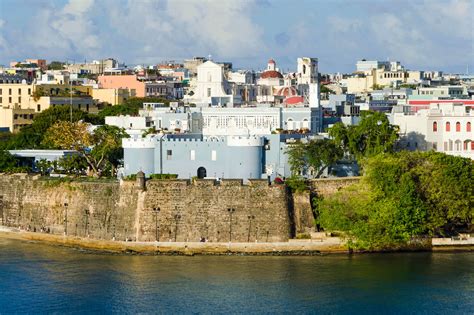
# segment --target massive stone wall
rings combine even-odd
[[[247,185],[242,185],[242,180],[224,180],[217,184],[212,180],[200,180],[193,182],[177,180],[148,180],[144,191],[136,182],[67,182],[23,175],[0,175],[0,211],[2,224],[36,231],[47,230],[55,234],[64,234],[101,239],[107,239],[147,241],[199,241],[202,237],[214,242],[241,241],[239,242],[286,241],[290,236],[290,221],[288,209],[288,196],[284,186],[270,186],[264,181],[252,181]]]
[[[328,196],[346,187],[359,182],[361,177],[342,177],[340,178],[328,178],[309,180],[310,192],[320,197]]]
[[[310,182],[311,193],[290,195],[284,185],[276,185],[268,186],[267,180],[252,180],[244,186],[241,180],[222,180],[219,184],[212,180],[197,180],[192,182],[185,180],[148,180],[144,187],[137,182],[125,181],[67,181],[55,179],[45,179],[38,176],[18,175],[0,175],[0,224],[39,232],[45,230],[55,234],[65,234],[89,238],[146,241],[183,241],[196,242],[203,238],[212,242],[266,242],[285,241],[299,233],[307,232],[313,229],[314,224],[311,201],[315,195],[324,197],[358,181],[360,178],[327,179],[315,180]]]

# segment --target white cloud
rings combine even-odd
[[[275,57],[282,67],[294,67],[296,57],[304,55],[319,57],[322,68],[337,71],[353,69],[357,58],[396,59],[409,66],[434,69],[465,64],[473,60],[474,37],[473,32],[474,0],[389,1],[353,1],[330,3],[325,15],[318,2],[302,4],[296,8],[290,0],[282,4],[260,0],[70,0],[64,4],[33,1],[29,9],[34,13],[31,18],[22,20],[21,24],[8,16],[0,16],[0,57],[11,59],[34,56],[50,59],[118,57],[122,61],[133,63],[155,63],[164,59],[180,59],[198,55],[205,56],[211,53],[217,60],[244,61],[258,67],[258,60],[264,61],[269,57]]]
[[[63,13],[78,16],[80,16],[86,13],[87,13],[88,10],[92,8],[94,4],[94,0],[70,0],[64,7],[62,11]]]
[[[257,55],[264,47],[261,28],[251,20],[251,9],[254,4],[254,1],[184,1],[176,0],[167,2],[145,1],[129,1],[123,8],[113,7],[110,13],[111,25],[118,30],[118,33],[129,41],[148,46],[146,50],[139,46],[136,51],[136,61],[143,60],[140,58],[165,56],[176,57],[213,54],[220,57],[229,58]],[[155,55],[147,54],[150,50],[155,51]]]

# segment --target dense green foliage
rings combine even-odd
[[[398,128],[390,124],[387,117],[384,113],[369,111],[363,111],[361,114],[361,122],[357,125],[346,126],[339,122],[329,129],[329,134],[337,143],[341,145],[344,150],[359,161],[366,157],[369,157],[381,153],[393,152],[398,136]]]
[[[36,115],[31,125],[23,127],[18,134],[10,134],[8,139],[0,142],[0,149],[53,149],[43,142],[44,134],[51,126],[59,121],[70,121],[71,117],[71,109],[67,106],[58,106],[56,107],[52,107]],[[72,109],[72,121],[75,122],[80,120],[92,123],[97,123],[98,119],[96,115],[86,113],[86,112],[76,109]]]
[[[309,188],[307,184],[305,179],[301,177],[297,176],[293,176],[291,177],[286,179],[285,183],[290,190],[294,193],[298,193],[308,191]]]
[[[64,68],[65,63],[63,62],[57,61],[53,61],[47,65],[49,71],[50,70],[63,70]]]
[[[178,177],[178,175],[176,174],[151,174],[150,177],[152,179],[177,179]]]
[[[121,146],[121,139],[128,137],[123,129],[114,126],[104,125],[97,127],[92,133],[89,129],[89,124],[81,122],[72,123],[68,121],[61,121],[48,128],[43,140],[46,145],[55,148],[65,150],[74,150],[80,153],[86,161],[92,175],[99,177],[106,175],[111,176],[115,175],[115,170],[119,163],[123,155],[123,150]]]
[[[406,243],[415,237],[437,235],[445,236],[472,229],[474,221],[474,185],[473,162],[469,159],[432,152],[403,152],[392,155],[382,154],[367,159],[364,166],[365,174],[360,183],[342,190],[332,196],[317,202],[318,223],[327,230],[344,232],[354,247],[368,249],[378,249],[391,248]]]
[[[14,156],[11,155],[8,151],[2,150],[0,152],[0,172],[4,171],[8,171],[13,169],[18,166],[16,165],[18,164],[17,161]]]
[[[136,98],[131,98],[125,101],[123,104],[111,106],[108,106],[99,112],[99,117],[104,118],[108,116],[129,115],[134,116],[138,115],[139,110],[143,108],[143,103],[163,103],[168,106],[171,101],[167,99],[154,97],[148,97],[142,98],[134,97]]]
[[[341,147],[336,144],[333,140],[327,139],[318,139],[316,140],[311,140],[307,142],[297,142],[288,147],[287,154],[288,152],[288,159],[293,175],[302,174],[306,174],[310,171],[313,171],[315,179],[321,176],[326,168],[335,163],[343,157],[343,151]]]

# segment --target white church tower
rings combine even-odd
[[[318,62],[318,58],[303,57],[297,58],[297,74],[298,86],[301,94],[305,96],[311,109],[311,132],[321,132],[323,123],[322,110],[320,106],[320,88],[319,83]]]

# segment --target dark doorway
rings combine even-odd
[[[203,167],[199,167],[197,170],[197,177],[200,179],[202,179],[206,177],[207,176],[207,172],[205,168]]]

